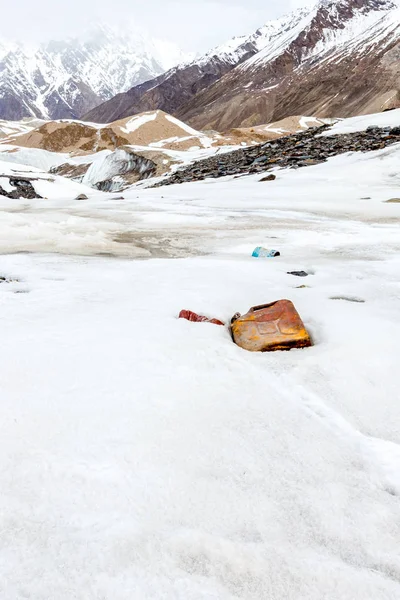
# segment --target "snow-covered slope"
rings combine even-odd
[[[302,10],[294,13],[288,23],[288,27],[281,29],[275,39],[271,39],[269,44],[256,55],[247,61],[241,68],[247,70],[267,64],[288,48],[301,34],[305,41],[310,32],[319,33],[318,39],[304,46],[300,57],[301,61],[307,61],[313,58],[332,60],[336,60],[338,56],[350,55],[354,52],[360,54],[365,51],[374,52],[376,48],[393,43],[392,33],[399,37],[400,9],[392,0],[366,0],[361,3],[354,0],[319,0],[319,2],[309,10]]]
[[[93,190],[86,186],[62,177],[52,175],[48,173],[45,165],[45,170],[24,164],[2,160],[2,156],[0,153],[0,205],[4,208],[9,206],[9,202],[11,202],[11,207],[16,204],[17,199],[8,200],[2,195],[2,191],[9,192],[15,191],[15,180],[28,182],[32,187],[35,193],[45,200],[67,199],[72,200],[81,194],[89,196],[93,194]],[[36,152],[27,149],[26,153],[29,153],[33,160],[36,153],[36,162],[38,163],[40,158]],[[45,162],[45,156],[41,160]],[[22,154],[21,159],[24,158]]]
[[[14,121],[0,120],[0,139],[8,137],[28,133],[45,122],[39,119],[35,119],[26,119],[19,121]]]
[[[155,77],[171,67],[187,58],[175,44],[151,38],[145,33],[127,27],[126,31],[118,31],[108,27],[98,25],[94,27],[81,39],[58,42],[51,42],[38,48],[31,48],[21,44],[0,43],[0,118],[17,119],[28,116],[51,118],[76,118],[103,101],[142,82]]]
[[[293,29],[300,24],[309,11],[300,8],[299,10],[275,20],[267,23],[252,34],[233,38],[217,46],[202,56],[193,60],[185,66],[206,64],[212,58],[217,59],[237,65],[250,49],[258,53],[281,37],[282,32]]]
[[[399,228],[400,204],[384,202],[400,195],[399,146],[377,152],[338,157],[322,165],[280,172],[268,192],[258,177],[217,180],[158,190],[133,189],[120,200],[97,197],[85,202],[45,201],[0,203],[1,275],[9,281],[0,284],[0,365],[2,417],[0,421],[0,554],[2,599],[107,600],[398,600],[400,587],[400,424],[398,370],[400,327],[399,279],[400,265]],[[291,298],[314,337],[315,346],[306,350],[255,355],[235,347],[226,328],[177,320],[180,309],[187,308],[228,321],[235,312],[282,298]],[[261,262],[250,256],[259,243],[280,249],[281,257]],[[301,268],[311,273],[303,280],[286,273]],[[154,260],[117,260],[117,256],[150,258]]]
[[[320,135],[328,137],[334,135],[353,133],[361,131],[365,131],[368,127],[377,127],[381,128],[390,127],[400,128],[400,109],[397,109],[377,114],[371,114],[359,116],[342,120],[338,120],[329,130]]]

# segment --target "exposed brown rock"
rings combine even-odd
[[[78,165],[67,163],[63,164],[53,168],[49,171],[53,174],[62,176],[76,181],[81,182],[89,167],[90,163]]]
[[[264,177],[259,180],[261,182],[267,182],[276,180],[276,176],[274,174],[270,174],[270,175]]]

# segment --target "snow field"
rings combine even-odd
[[[0,274],[15,281],[0,284],[1,369],[0,472],[0,599],[69,600],[84,596],[85,600],[393,600],[400,597],[400,471],[398,382],[400,205],[385,201],[399,196],[398,145],[381,152],[340,156],[327,163],[295,171],[278,171],[275,182],[259,183],[260,176],[204,182],[158,189],[133,188],[119,201],[112,195],[98,195],[82,203],[63,198],[39,201],[1,201]],[[316,343],[311,349],[265,354],[247,353],[234,345],[226,328],[176,319],[183,308],[228,321],[235,312],[282,298],[292,299]],[[281,250],[279,259],[251,259],[251,250],[260,245]],[[304,279],[288,275],[287,271],[304,269],[311,274]]]
[[[363,115],[338,121],[336,124],[327,131],[321,134],[323,136],[339,135],[364,131],[368,126],[385,127],[398,127],[400,124],[400,109],[396,109],[385,112],[369,115]]]
[[[399,421],[396,379],[398,324],[398,289],[392,280],[400,265],[397,256],[383,262],[385,278],[378,266],[372,273],[362,261],[326,260],[305,281],[285,274],[291,262],[204,258],[179,260],[127,261],[47,255],[15,255],[2,257],[3,272],[22,281],[1,286],[2,368],[1,481],[2,535],[0,543],[4,581],[1,594],[6,600],[23,597],[66,599],[85,591],[85,598],[150,598],[287,599],[332,597],[351,599],[394,598],[399,591],[397,551],[400,534],[398,448]],[[225,328],[176,320],[179,310],[184,307],[224,319],[257,303],[284,297],[292,298],[317,342],[311,350],[255,356],[234,346]],[[366,304],[329,300],[332,294],[363,296]],[[305,282],[310,289],[295,289]]]

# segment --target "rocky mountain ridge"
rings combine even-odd
[[[225,57],[222,46],[189,64],[173,69],[154,80],[133,88],[91,111],[85,118],[102,122],[124,117],[145,110],[163,109],[199,129],[215,129],[221,131],[235,127],[246,127],[278,120],[292,114],[312,114],[319,117],[346,116],[377,111],[400,104],[400,9],[397,1],[387,0],[319,0],[314,6],[296,11],[287,16],[272,22],[230,49]]]
[[[400,37],[400,12],[398,6],[390,0],[321,0],[303,18],[300,23],[262,51],[258,53],[196,98],[194,102],[178,111],[180,116],[195,126],[212,127],[223,130],[227,125],[254,125],[260,118],[264,122],[281,119],[288,114],[312,114],[322,117],[344,117],[375,112],[391,106],[397,106],[400,86],[400,62],[392,55],[397,53]]]
[[[300,10],[268,23],[250,35],[236,37],[214,48],[205,54],[186,63],[175,67],[158,77],[134,87],[126,92],[120,94],[90,111],[84,118],[88,120],[104,123],[149,110],[160,109],[170,113],[178,112],[201,92],[207,89],[236,67],[262,50],[280,36],[281,32],[291,28],[299,23],[305,14],[305,10]]]

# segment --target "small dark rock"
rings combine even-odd
[[[334,296],[329,298],[332,300],[339,300],[356,303],[365,303],[365,300],[357,297],[345,296]]]
[[[299,277],[307,277],[309,274],[307,272],[303,271],[294,271],[292,272],[288,272],[289,275],[291,275]]]
[[[276,180],[276,175],[272,174],[266,176],[259,180],[261,182],[273,181]]]

